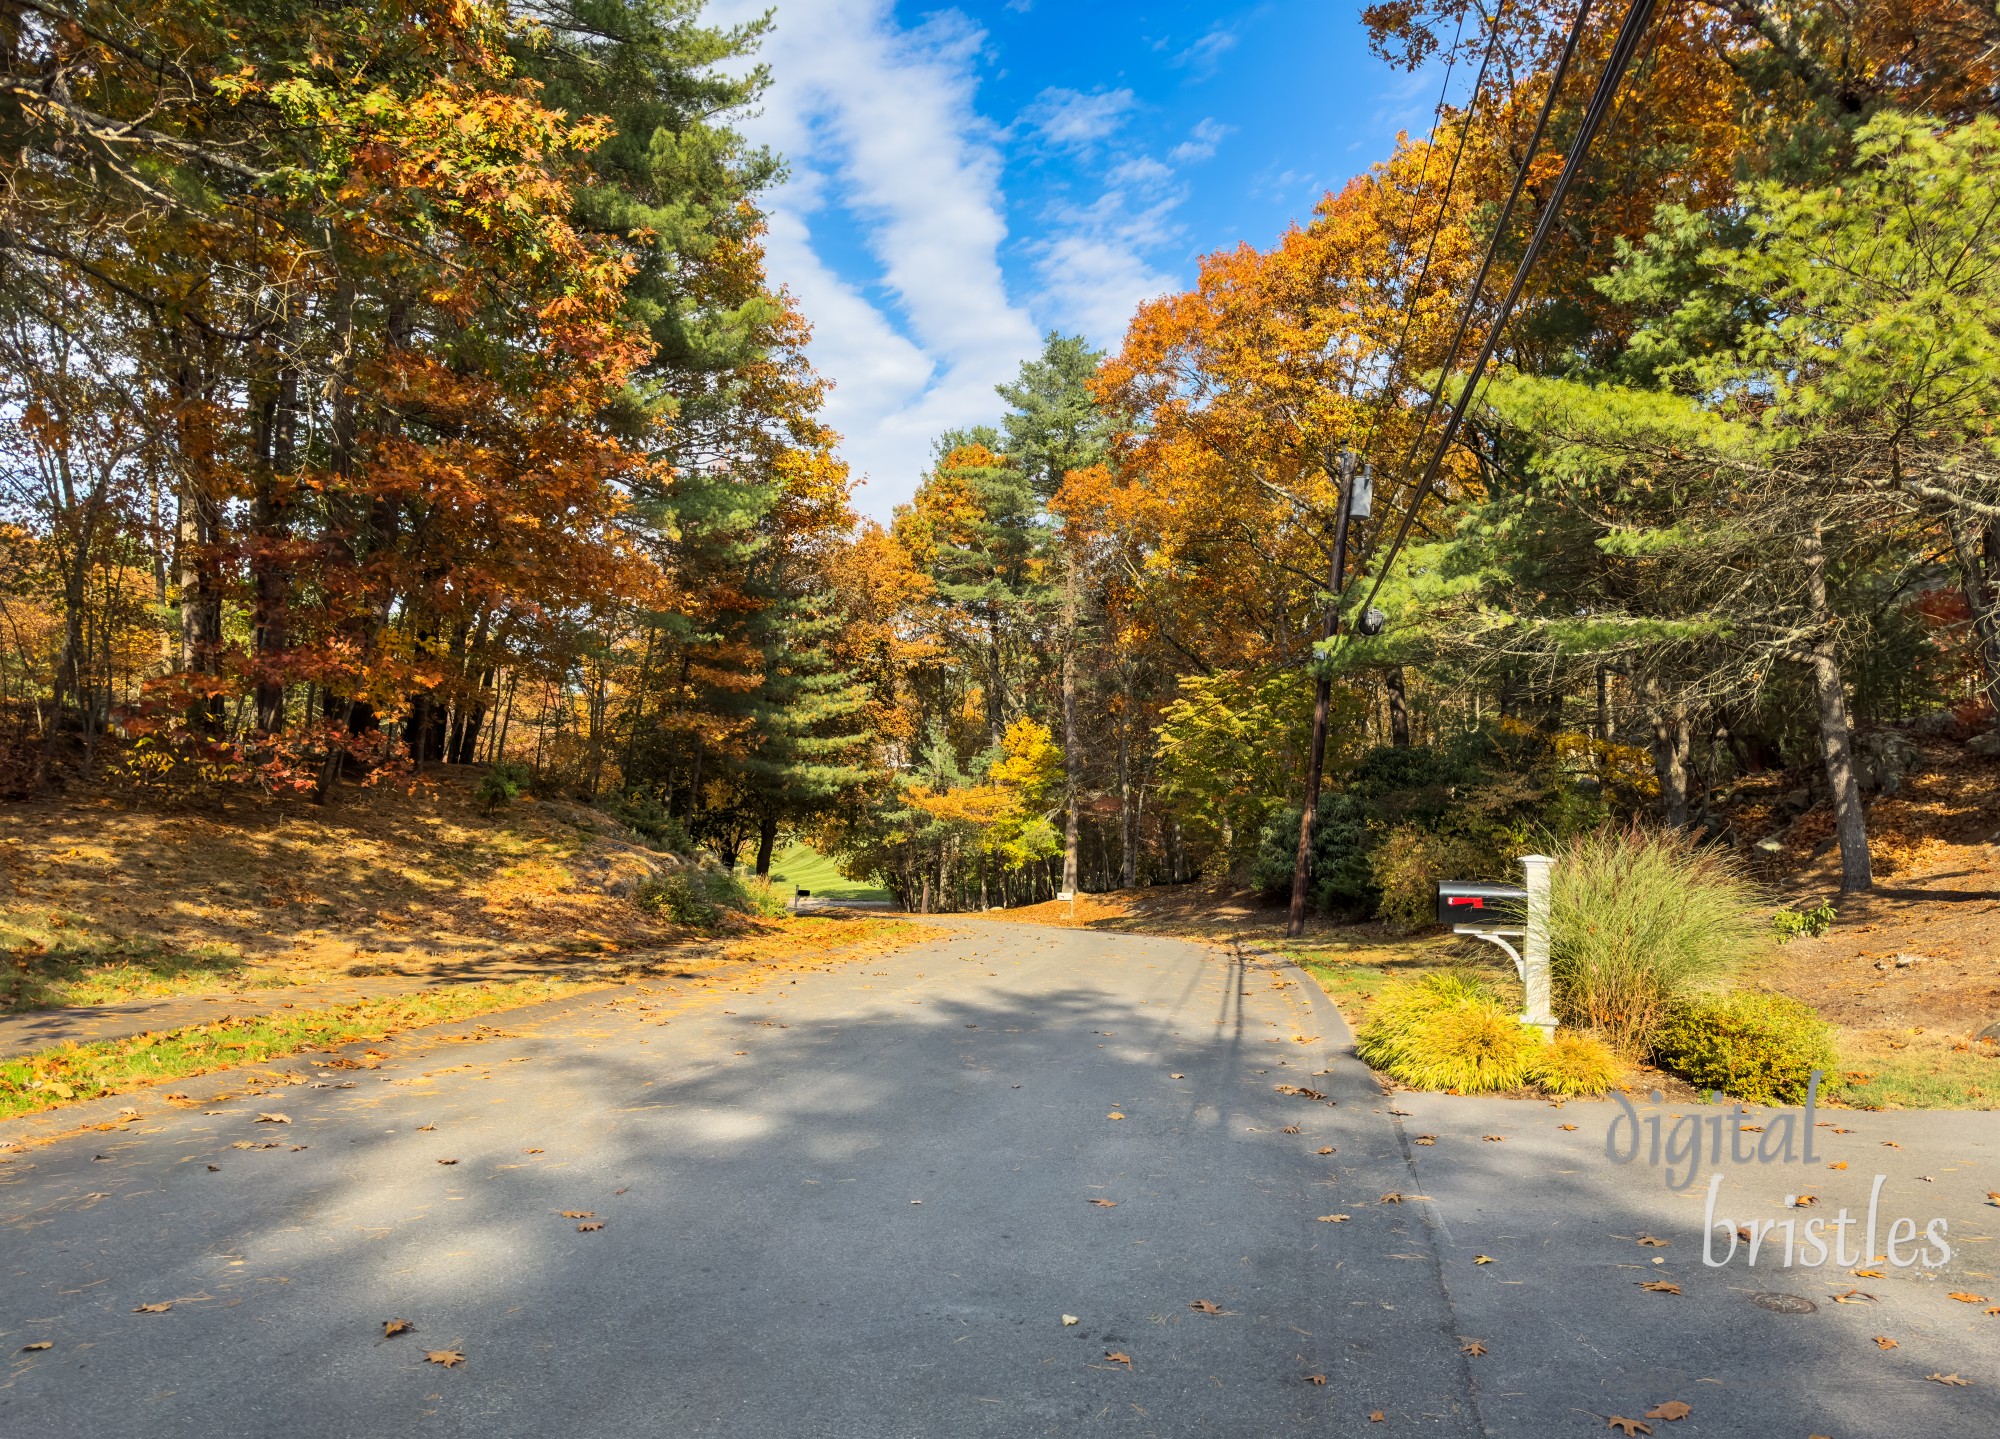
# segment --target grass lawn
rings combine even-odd
[[[300,1051],[382,1039],[404,1029],[455,1021],[602,987],[602,983],[527,980],[451,987],[315,1010],[286,1011],[264,1016],[219,1019],[210,1023],[86,1044],[68,1044],[0,1063],[0,1120],[160,1083],[292,1055]]]
[[[223,1017],[211,1022],[110,1040],[56,1046],[0,1064],[0,1120],[207,1073],[356,1042],[381,1040],[397,1032],[560,998],[695,964],[863,959],[927,937],[932,931],[905,920],[850,912],[789,917],[757,923],[751,933],[701,948],[683,947],[636,966],[607,966],[579,974],[439,986],[405,994],[315,1009],[287,1010],[264,1016]]]
[[[0,906],[0,947],[11,959],[0,974],[0,1012],[16,1012],[73,1006],[111,1004],[142,999],[236,989],[282,987],[294,982],[288,975],[247,966],[239,949],[228,942],[174,946],[149,937],[105,932],[86,914],[37,906]]]
[[[833,861],[804,844],[792,844],[773,857],[771,879],[776,884],[806,889],[815,897],[834,899],[887,900],[889,896],[887,891],[868,882],[849,879],[840,874]]]

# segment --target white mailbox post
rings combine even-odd
[[[1541,854],[1521,857],[1525,878],[1524,888],[1480,883],[1442,882],[1437,886],[1437,912],[1440,919],[1453,926],[1453,932],[1472,936],[1502,948],[1514,963],[1524,985],[1526,1002],[1522,1020],[1552,1034],[1555,1029],[1550,971],[1550,871],[1554,860]],[[1510,941],[1523,941],[1518,951]]]
[[[1526,929],[1519,966],[1526,993],[1524,1021],[1540,1027],[1551,1036],[1557,1026],[1552,1007],[1552,990],[1550,968],[1550,873],[1553,861],[1550,857],[1534,854],[1522,858],[1527,893]]]

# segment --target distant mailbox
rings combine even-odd
[[[1436,914],[1439,922],[1449,925],[1491,927],[1503,925],[1517,927],[1526,922],[1527,890],[1521,887],[1497,884],[1447,881],[1436,885]]]

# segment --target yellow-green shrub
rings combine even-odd
[[[1700,1087],[1719,1090],[1733,1098],[1768,1104],[1804,1102],[1813,1070],[1835,1069],[1832,1030],[1811,1006],[1779,994],[1748,990],[1691,1000],[1674,1009],[1655,1037],[1652,1054],[1657,1063]]]
[[[1357,1035],[1357,1051],[1364,1061],[1410,1087],[1474,1093],[1513,1088],[1526,1082],[1543,1045],[1539,1031],[1524,1025],[1478,980],[1462,973],[1442,973],[1393,984],[1384,991],[1375,1014]]]
[[[1584,1031],[1560,1030],[1537,1057],[1531,1071],[1532,1081],[1550,1094],[1568,1097],[1592,1097],[1601,1095],[1618,1082],[1625,1069],[1614,1050],[1599,1036]]]

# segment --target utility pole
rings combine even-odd
[[[1316,680],[1314,716],[1301,821],[1286,934],[1292,939],[1301,936],[1304,926],[1312,836],[1324,761],[1330,703],[1330,673],[1322,667]],[[1341,487],[1330,564],[1330,598],[1324,614],[1321,641],[1329,640],[1338,633],[1339,601],[1344,579],[1344,560],[1351,503],[1353,499],[1356,458],[1352,449],[1343,451],[1340,462]]]

